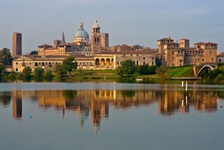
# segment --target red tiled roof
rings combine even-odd
[[[52,45],[46,44],[42,44],[42,45],[37,46],[39,47],[54,47]]]

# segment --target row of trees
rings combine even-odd
[[[132,75],[136,72],[137,72],[142,75],[146,75],[155,74],[157,69],[157,66],[154,65],[150,66],[147,64],[139,66],[135,65],[133,61],[131,59],[127,59],[129,60],[126,60],[122,62],[121,66],[117,67],[116,72],[116,73],[122,77],[126,75],[128,76],[128,77]]]

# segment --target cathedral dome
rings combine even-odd
[[[74,38],[76,39],[80,38],[81,39],[89,39],[89,36],[87,32],[83,29],[81,30],[79,29],[75,34]]]
[[[79,27],[78,32],[77,30],[74,36],[74,39],[89,39],[89,35],[83,28],[83,24],[81,21],[80,25],[80,29]]]
[[[77,30],[72,41],[72,43],[77,43],[77,44],[85,42],[86,43],[90,42],[89,41],[89,34],[84,30],[82,20],[80,23],[80,29],[79,27],[78,32]]]

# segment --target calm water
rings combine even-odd
[[[133,84],[111,83],[4,83],[0,84],[0,150],[73,150],[77,149],[86,150],[190,150],[223,150],[224,146],[223,142],[224,138],[224,107],[224,86],[218,85],[199,85],[190,81],[187,88],[179,84]]]

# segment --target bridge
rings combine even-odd
[[[217,63],[212,63],[208,64],[197,64],[193,66],[193,69],[195,77],[197,77],[201,74],[199,73],[202,73],[202,71],[206,71],[208,73],[213,70],[218,68],[218,67]]]

